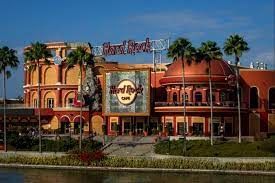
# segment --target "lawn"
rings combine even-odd
[[[275,156],[275,138],[274,136],[270,138],[262,141],[248,142],[242,142],[240,145],[238,142],[220,141],[216,141],[212,147],[209,140],[199,140],[187,141],[187,147],[186,156],[195,157],[271,157]],[[155,152],[158,154],[164,154],[177,155],[184,156],[183,149],[183,140],[176,140],[178,141],[172,140],[174,141],[161,141],[155,145]]]

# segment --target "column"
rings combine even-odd
[[[62,65],[58,65],[57,68],[58,66],[57,78],[57,82],[60,84],[62,84]]]
[[[56,95],[56,107],[62,107],[62,101],[61,96],[61,92],[60,88],[57,88]]]
[[[207,102],[207,89],[203,89],[202,92],[202,102],[205,103]]]

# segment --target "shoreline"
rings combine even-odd
[[[204,169],[184,169],[154,168],[140,168],[118,167],[107,167],[85,166],[76,166],[54,165],[40,165],[18,164],[15,163],[11,164],[0,163],[0,168],[17,168],[26,169],[24,168],[33,169],[37,169],[68,170],[80,170],[111,171],[116,171],[121,172],[119,171],[138,172],[149,172],[170,173],[213,173],[218,174],[239,175],[260,175],[271,176],[275,176],[275,171],[267,171],[245,170],[226,170]]]

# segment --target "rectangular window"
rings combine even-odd
[[[48,98],[47,101],[47,106],[45,107],[50,108],[54,108],[54,99],[52,98]]]
[[[111,122],[111,131],[117,131],[118,130],[117,127],[117,123],[115,122]]]
[[[74,98],[68,98],[67,108],[68,107],[72,107],[74,102]]]
[[[53,57],[57,56],[56,55],[56,50],[55,49],[51,49],[50,51]]]
[[[33,103],[33,107],[36,108],[38,107],[38,104],[37,99],[34,99]]]

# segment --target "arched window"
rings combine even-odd
[[[173,102],[177,102],[177,93],[175,91],[173,94]]]
[[[274,88],[270,88],[269,91],[269,109],[275,109],[275,88],[273,87]]]
[[[250,108],[258,108],[258,99],[259,101],[258,94],[258,89],[255,87],[251,87],[250,90]]]
[[[195,92],[195,102],[202,102],[202,93],[200,92]]]
[[[188,102],[188,100],[189,102],[188,95],[185,91],[185,102]],[[182,103],[184,99],[184,95],[182,93]]]

